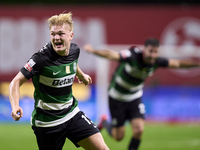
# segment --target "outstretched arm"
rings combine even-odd
[[[79,83],[85,83],[83,84],[87,85],[92,83],[92,80],[90,76],[82,72],[82,71],[77,64],[77,69],[76,76],[77,78]]]
[[[19,72],[11,82],[9,86],[9,95],[10,103],[12,108],[12,112],[11,114],[12,118],[16,121],[20,120],[21,117],[23,117],[23,110],[19,105],[20,91],[20,87],[23,83],[27,81],[27,80],[24,75],[20,72]]]
[[[171,59],[170,58],[168,67],[171,68],[189,68],[196,67],[200,67],[200,62],[196,62],[187,60],[181,60]]]
[[[120,54],[118,52],[110,50],[98,50],[92,49],[94,48],[90,45],[88,44],[84,46],[84,48],[87,52],[92,53],[101,57],[102,57],[113,60],[120,60]]]

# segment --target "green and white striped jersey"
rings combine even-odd
[[[129,49],[120,51],[120,62],[118,67],[114,73],[109,88],[109,96],[116,100],[127,102],[132,101],[136,99],[141,97],[143,94],[143,88],[145,79],[150,76],[153,75],[154,71],[159,67],[167,67],[168,65],[168,60],[164,58],[158,57],[155,63],[151,65],[147,65],[143,62],[142,55],[142,51],[137,47],[134,46]]]
[[[56,53],[53,49],[51,43],[47,43],[43,48],[32,56],[24,67],[21,68],[22,74],[28,79],[32,78],[32,81],[35,88],[34,95],[35,104],[32,114],[31,122],[33,126],[42,127],[50,127],[58,125],[63,123],[70,119],[79,112],[78,102],[72,94],[72,85],[76,74],[77,66],[78,59],[80,51],[79,47],[75,43],[71,43],[69,54],[68,56],[61,56]]]

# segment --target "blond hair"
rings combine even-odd
[[[58,15],[55,15],[49,18],[47,21],[49,25],[49,30],[52,26],[57,25],[64,25],[62,24],[67,23],[70,27],[70,31],[73,31],[73,27],[72,14],[71,12],[67,13],[63,13]]]

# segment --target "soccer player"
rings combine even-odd
[[[113,75],[108,91],[109,107],[112,120],[111,123],[108,123],[105,118],[106,117],[102,118],[99,125],[99,129],[105,127],[111,136],[118,141],[122,140],[124,136],[124,124],[126,120],[129,120],[133,131],[133,135],[130,141],[129,145],[128,150],[137,150],[139,146],[144,128],[145,121],[144,117],[145,113],[145,107],[141,99],[142,99],[144,82],[147,77],[152,75],[158,67],[181,68],[200,67],[200,63],[196,63],[191,61],[170,59],[159,57],[159,40],[152,38],[145,40],[144,50],[140,50],[137,46],[133,46],[129,49],[118,52],[111,50],[95,50],[92,46],[88,44],[83,47],[88,52],[108,59],[113,60],[119,61],[119,65]]]
[[[38,146],[40,150],[61,150],[67,138],[73,142],[76,147],[82,147],[87,150],[109,150],[103,139],[103,138],[99,130],[93,123],[78,107],[78,102],[72,94],[72,86],[75,76],[77,77],[79,82],[87,85],[92,83],[91,77],[88,75],[82,72],[78,65],[78,59],[80,51],[79,47],[75,43],[71,43],[73,36],[73,26],[72,15],[70,12],[52,16],[48,20],[51,41],[48,43],[40,50],[32,56],[11,82],[9,88],[9,96],[12,109],[12,118],[17,122],[23,115],[23,110],[19,105],[19,98],[20,96],[19,89],[22,84],[31,78],[35,89],[34,94],[35,105],[32,113],[31,122],[32,128],[36,136]]]

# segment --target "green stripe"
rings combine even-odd
[[[36,110],[34,109],[32,113],[32,125],[35,126],[35,120]]]
[[[49,116],[38,114],[35,115],[35,116],[34,123],[36,119],[37,120],[44,122],[48,122],[60,119],[66,116],[68,113],[66,115],[60,116]],[[76,99],[75,104],[69,112],[69,113],[73,111],[75,107],[79,106],[78,105],[78,101]]]
[[[44,69],[43,73],[41,75],[52,78],[55,78],[55,76],[58,78],[64,77],[66,76],[66,66],[69,66],[70,72],[71,73],[67,73],[67,75],[70,75],[76,73],[76,70],[74,70],[74,62],[77,66],[77,60],[75,60],[75,61],[68,64],[66,64],[55,66],[45,66]],[[59,72],[58,74],[54,75],[53,76],[53,72],[55,73]]]
[[[132,86],[137,86],[144,82],[145,81],[141,81],[141,79],[138,79],[136,78],[132,80],[129,79],[125,74],[121,73],[121,76],[122,80],[123,80],[128,83],[134,85]],[[130,74],[130,76],[131,76],[131,75]]]
[[[125,65],[125,63],[121,63],[117,69],[112,79],[110,84],[109,89],[115,86],[115,82],[116,78],[120,73],[123,69]]]
[[[35,88],[34,94],[35,106],[36,107],[40,98],[40,93],[39,88],[40,90],[39,85],[39,75],[35,76],[33,78],[33,84]]]
[[[136,61],[132,61],[130,64],[132,68],[133,67],[137,66],[137,68],[141,70],[142,68],[141,64],[140,63]]]
[[[40,92],[40,97],[43,102],[48,103],[57,103],[62,102],[60,103],[65,102],[66,102],[72,99],[73,95],[72,94],[72,90],[71,93],[67,95],[55,96],[47,95],[43,93]]]
[[[123,87],[115,86],[114,88],[119,92],[125,94],[133,94],[137,92],[138,90],[134,92],[131,92],[124,88]]]
[[[126,82],[133,85],[134,86],[141,85],[139,84],[143,83],[143,80],[141,83],[140,79],[136,80],[138,79],[132,80],[130,80],[123,72],[124,68],[125,70],[125,64],[127,63],[121,63],[117,71],[116,72],[115,78],[114,78],[112,82],[114,82],[115,81],[117,76],[121,76],[122,79]],[[114,86],[114,83],[112,83],[112,86]]]

